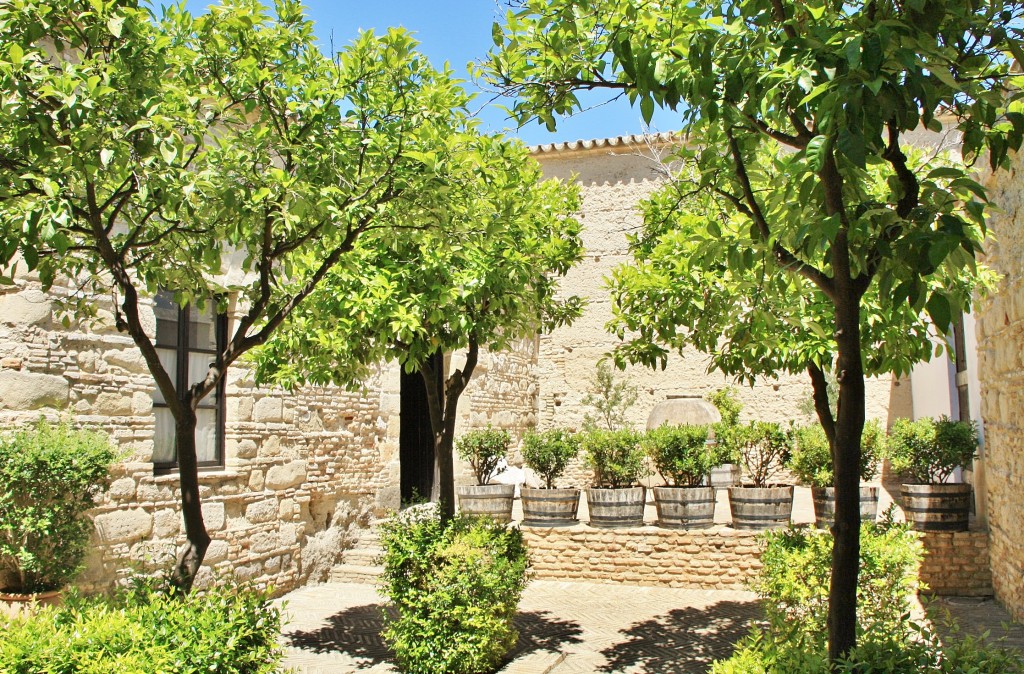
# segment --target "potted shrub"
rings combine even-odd
[[[707,425],[688,425],[674,426],[664,425],[647,432],[640,443],[668,485],[653,488],[658,516],[658,525],[667,528],[707,528],[714,524],[715,490],[710,484],[710,474],[713,468],[722,463],[721,458],[722,451],[713,438],[710,443],[711,427]]]
[[[569,431],[562,429],[552,429],[538,433],[530,432],[524,437],[522,451],[525,464],[543,479],[544,488],[529,488],[524,485],[521,489],[524,526],[572,526],[575,522],[579,499],[579,488],[556,488],[555,482],[564,472],[568,464],[579,452],[579,440]]]
[[[117,457],[108,437],[99,433],[76,430],[66,421],[53,425],[41,419],[35,426],[0,436],[0,581],[0,595],[9,606],[34,601],[53,603],[62,588],[80,572],[93,525],[84,515],[109,484],[109,469]]]
[[[975,422],[954,421],[944,416],[939,419],[924,418],[917,421],[897,419],[890,431],[887,446],[889,459],[893,469],[904,476],[907,480],[901,487],[905,516],[914,529],[921,531],[967,531],[971,494],[970,484],[947,482],[957,468],[970,466],[979,444]]]
[[[788,467],[801,482],[811,486],[816,526],[820,528],[830,528],[834,519],[835,499],[834,480],[831,451],[826,435],[820,424],[814,423],[791,430],[792,452]],[[861,480],[869,481],[876,475],[879,458],[884,444],[884,432],[878,420],[869,420],[865,425],[862,435],[860,473]],[[862,485],[860,489],[860,512],[862,521],[874,521],[877,515],[878,487]]]
[[[456,450],[459,456],[470,464],[478,484],[456,487],[460,510],[465,514],[472,515],[489,516],[501,522],[511,522],[515,485],[489,484],[492,478],[501,471],[500,464],[506,457],[511,439],[507,431],[496,429],[489,426],[485,429],[473,430],[460,437],[456,442]]]
[[[738,454],[749,482],[729,488],[729,500],[734,529],[765,529],[785,527],[790,523],[794,490],[792,485],[775,484],[770,481],[788,460],[790,452],[790,440],[777,423],[755,421],[749,424],[734,427],[725,440],[730,450]]]
[[[729,437],[732,432],[739,424],[739,416],[743,406],[737,398],[735,388],[730,386],[718,389],[704,398],[718,410],[721,420],[712,425],[712,433],[716,441],[721,448],[727,448],[732,446],[729,442]],[[742,473],[738,457],[725,451],[720,453],[722,462],[711,470],[710,485],[718,489],[737,485],[741,483]]]
[[[591,526],[609,528],[642,526],[646,493],[638,481],[646,474],[645,457],[639,444],[640,436],[632,430],[618,430],[614,431],[592,430],[584,434],[581,444],[589,467],[594,471],[593,486],[587,490],[587,495]]]

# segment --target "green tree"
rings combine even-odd
[[[458,403],[475,370],[481,347],[497,352],[542,330],[568,324],[581,312],[582,300],[558,295],[558,282],[582,256],[579,224],[572,216],[579,206],[578,188],[553,180],[541,181],[541,169],[521,143],[492,137],[465,137],[464,170],[451,172],[461,177],[446,189],[448,226],[406,244],[376,251],[360,267],[337,268],[294,315],[290,325],[273,336],[256,355],[258,379],[291,386],[304,382],[358,385],[369,364],[396,358],[407,372],[420,371],[425,383],[439,479],[439,499],[446,519],[454,513],[453,445]],[[461,365],[444,378],[435,370],[434,355],[464,353]]]
[[[835,660],[855,645],[858,559],[858,469],[864,414],[864,375],[882,329],[864,331],[870,313],[889,326],[906,325],[906,314],[927,313],[941,331],[970,300],[962,286],[947,287],[930,282],[939,268],[972,271],[984,232],[985,191],[971,177],[971,162],[986,153],[992,168],[1006,165],[1008,152],[1021,146],[1022,116],[1010,73],[1010,56],[1023,58],[1019,30],[1024,7],[999,0],[806,0],[749,0],[652,3],[640,0],[525,0],[508,14],[505,27],[495,27],[495,44],[485,73],[497,86],[520,97],[514,111],[522,123],[533,117],[553,128],[557,116],[578,108],[577,91],[598,89],[629,97],[649,120],[656,105],[679,110],[691,146],[682,154],[694,183],[690,190],[718,207],[675,219],[667,236],[733,240],[718,259],[703,258],[703,269],[719,269],[749,296],[723,350],[739,361],[759,351],[785,368],[793,342],[778,332],[820,331],[825,354],[833,342],[835,359],[804,357],[799,367],[817,366],[812,371],[817,412],[833,444],[837,500],[828,619],[830,659]],[[938,114],[960,133],[966,165],[929,168],[907,156],[908,134],[920,129],[943,130]],[[761,303],[788,297],[788,287],[807,305],[807,314],[765,309]],[[830,414],[822,369],[833,367],[839,386],[837,415]],[[713,286],[682,276],[684,282],[714,293]],[[776,318],[804,316],[807,324],[790,325]],[[767,335],[768,349],[755,343]]]
[[[452,147],[451,137],[465,128],[467,95],[449,73],[432,70],[406,32],[364,33],[332,59],[321,53],[298,1],[278,0],[271,12],[257,0],[228,0],[195,18],[174,4],[157,14],[134,0],[84,3],[70,0],[20,0],[0,4],[0,221],[0,269],[9,277],[34,268],[45,287],[69,285],[87,292],[69,294],[68,316],[87,316],[112,293],[116,326],[135,342],[173,416],[187,545],[180,552],[174,576],[179,587],[189,589],[211,541],[202,519],[196,461],[196,409],[238,358],[267,339],[336,265],[418,236],[420,229],[438,223],[447,178],[438,168]],[[161,288],[173,291],[178,302],[236,307],[229,336],[204,377],[179,391],[160,359],[142,313],[145,300]],[[403,224],[415,216],[416,228]]]

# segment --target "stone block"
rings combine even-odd
[[[238,458],[245,459],[249,459],[255,457],[257,453],[257,446],[256,442],[250,439],[244,439],[237,442],[234,453]]]
[[[147,538],[153,533],[153,516],[141,509],[128,509],[115,511],[98,515],[93,519],[101,541],[108,543],[127,542]]]
[[[276,499],[268,499],[251,503],[246,507],[245,516],[247,520],[255,524],[270,522],[276,520],[278,513],[278,505]]]
[[[203,502],[202,507],[203,518],[207,529],[210,531],[216,531],[224,528],[226,521],[224,502]]]
[[[272,466],[266,473],[265,484],[265,488],[272,490],[284,490],[301,484],[306,478],[306,466],[305,462],[297,461],[285,464]]]
[[[147,415],[152,412],[153,406],[153,400],[151,395],[147,393],[139,391],[137,391],[132,395],[131,404],[131,410],[134,415]]]
[[[28,289],[17,293],[13,293],[0,296],[0,321],[14,325],[40,325],[48,322],[51,314],[51,302],[48,296],[38,289]]]
[[[69,383],[64,377],[53,375],[11,370],[0,370],[0,405],[9,409],[20,410],[32,410],[48,407],[63,409],[68,405],[70,389]]]
[[[109,497],[115,500],[126,500],[131,499],[135,496],[136,488],[136,483],[134,479],[128,477],[124,477],[113,481],[110,485],[107,493]]]
[[[103,416],[130,416],[133,412],[132,408],[133,404],[132,398],[121,393],[107,392],[102,392],[96,398],[94,405],[94,413]]]
[[[262,491],[265,483],[265,479],[263,471],[257,470],[253,470],[249,476],[248,487],[254,491]]]
[[[250,550],[255,553],[260,554],[268,553],[277,549],[279,544],[278,536],[273,532],[259,532],[252,535],[250,539]]]
[[[159,538],[171,538],[176,536],[181,529],[181,517],[177,511],[170,509],[162,509],[153,514],[154,521],[153,528],[154,535]]]
[[[149,370],[144,358],[137,348],[128,348],[124,349],[110,349],[103,353],[103,358],[108,364],[136,374],[148,374]]]
[[[283,399],[269,396],[261,398],[254,403],[253,410],[253,420],[260,423],[280,423],[283,419]]]
[[[208,563],[213,563],[227,559],[229,551],[229,545],[227,541],[216,539],[217,540],[212,540],[207,550],[204,561]]]

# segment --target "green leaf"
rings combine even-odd
[[[858,132],[848,127],[840,130],[837,139],[837,145],[840,151],[855,165],[859,167],[865,167],[866,153],[865,138]]]
[[[24,56],[24,49],[17,43],[11,43],[8,49],[8,54],[13,65],[18,66],[23,62]]]
[[[126,17],[122,16],[115,16],[108,19],[107,24],[106,24],[109,31],[115,38],[121,38],[123,25]]]
[[[652,97],[648,95],[643,98],[640,105],[641,113],[643,119],[646,124],[650,124],[654,113],[654,101]]]
[[[936,291],[931,294],[925,306],[927,312],[937,328],[944,332],[947,331],[952,319],[952,313],[949,301],[944,293]]]
[[[827,137],[822,135],[817,135],[809,141],[805,149],[805,153],[813,169],[816,171],[820,170],[824,162],[826,154],[829,150],[829,145]]]

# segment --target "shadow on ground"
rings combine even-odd
[[[1024,623],[1014,623],[1005,610],[991,597],[937,597],[924,600],[927,614],[941,641],[945,644],[963,640],[966,636],[983,637],[986,642],[999,648],[1011,648],[1024,652]]]
[[[552,613],[548,611],[519,612],[513,620],[514,625],[520,632],[518,641],[514,649],[508,656],[507,660],[513,660],[527,654],[543,650],[558,652],[566,645],[581,643],[582,630],[579,624],[572,620],[563,620],[552,617]]]
[[[361,664],[372,665],[393,661],[393,656],[385,645],[380,633],[384,627],[383,605],[375,603],[346,609],[327,618],[327,625],[312,631],[296,631],[284,633],[283,636],[288,646],[319,654],[341,652],[360,660]]]
[[[736,642],[747,634],[763,615],[756,601],[743,602],[723,601],[702,608],[692,607],[671,610],[667,614],[634,624],[621,633],[626,639],[601,651],[607,663],[599,670],[605,672],[621,672],[631,668],[653,674],[702,674],[708,670],[712,661],[730,656]]]
[[[288,646],[319,654],[330,653],[344,653],[360,661],[361,665],[369,666],[393,661],[393,655],[385,645],[380,633],[384,629],[383,604],[370,604],[346,609],[328,617],[326,626],[310,631],[295,631],[282,634]],[[551,613],[546,611],[519,612],[514,619],[514,625],[521,632],[515,648],[507,659],[512,660],[536,651],[544,650],[559,651],[565,645],[581,642],[581,628],[577,622],[553,618]]]

